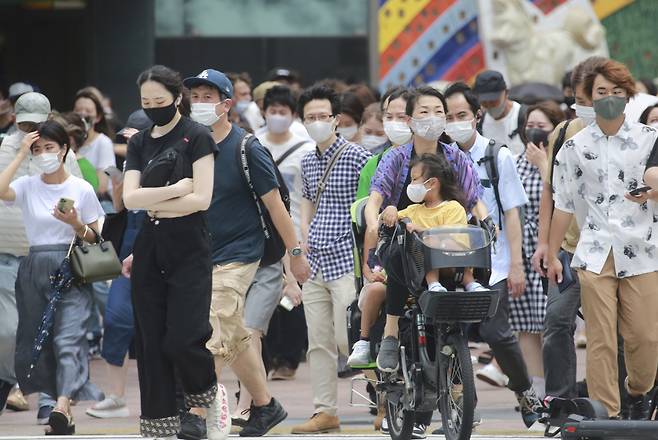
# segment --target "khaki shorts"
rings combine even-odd
[[[250,340],[250,332],[246,329],[243,316],[245,299],[246,294],[253,280],[260,262],[246,264],[235,262],[224,265],[217,265],[213,268],[212,281],[212,296],[210,312],[210,321],[213,331],[212,336],[208,342],[207,347],[213,355],[221,357],[225,363],[230,364],[241,353],[247,348]]]

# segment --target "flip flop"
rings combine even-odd
[[[50,430],[46,430],[46,435],[73,435],[75,432],[75,425],[73,421],[72,416],[68,415],[60,409],[56,408],[51,413],[48,423]]]

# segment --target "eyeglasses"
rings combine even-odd
[[[326,122],[330,119],[334,117],[334,115],[328,114],[324,113],[326,114],[305,115],[304,120],[305,123],[312,123],[317,121]]]

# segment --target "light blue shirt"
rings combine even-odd
[[[474,145],[465,153],[474,163],[484,190],[481,199],[486,206],[494,221],[500,228],[496,244],[492,246],[492,271],[489,283],[492,286],[508,277],[511,259],[510,245],[507,239],[505,229],[500,227],[501,223],[498,210],[498,206],[493,188],[491,184],[484,164],[478,164],[478,161],[484,157],[489,140],[478,133]],[[528,199],[517,171],[515,160],[509,148],[501,148],[498,155],[497,167],[499,176],[498,187],[502,206],[504,211],[520,207],[528,203]],[[518,234],[522,234],[521,229]]]

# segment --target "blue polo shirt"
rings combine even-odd
[[[262,257],[265,239],[254,200],[238,162],[240,145],[245,131],[234,124],[232,129],[225,139],[217,144],[218,152],[215,161],[214,189],[211,204],[207,212],[208,224],[212,242],[212,264],[227,264],[232,262],[249,263],[256,262]],[[249,149],[248,161],[251,179],[257,194],[260,197],[279,187],[272,160],[263,146],[256,139]]]

